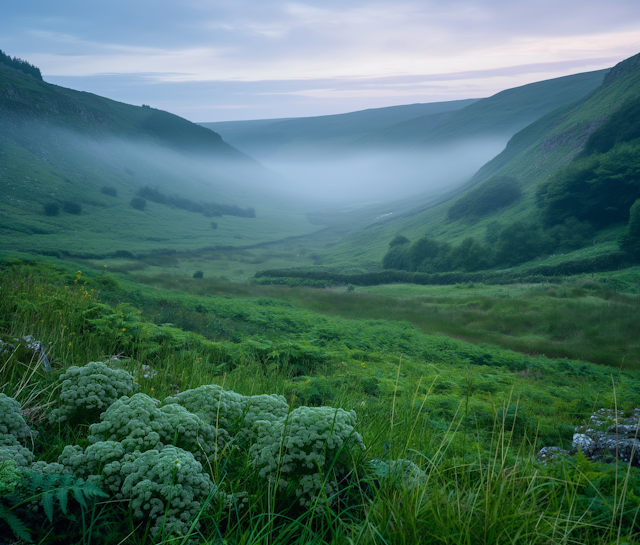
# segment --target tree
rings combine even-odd
[[[144,198],[140,197],[135,197],[130,201],[130,205],[134,208],[138,210],[144,210],[146,206],[146,201]]]
[[[621,249],[630,255],[635,260],[640,260],[640,199],[637,199],[630,209],[630,217],[627,228],[627,232],[620,238],[620,245]]]

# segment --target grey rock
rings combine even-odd
[[[580,450],[586,457],[591,457],[596,448],[596,441],[592,438],[585,434],[577,433],[573,435],[573,442],[571,450],[571,454],[575,454]]]

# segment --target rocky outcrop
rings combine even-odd
[[[563,450],[558,447],[545,447],[538,454],[538,460],[545,462],[551,461],[561,455],[575,454],[579,451],[590,460],[612,463],[618,460],[636,467],[640,467],[640,408],[637,408],[627,414],[621,411],[614,411],[602,409],[591,415],[588,424],[577,427],[574,434],[572,447],[570,451]]]

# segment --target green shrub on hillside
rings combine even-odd
[[[621,237],[620,244],[621,249],[625,252],[635,261],[640,260],[640,199],[637,199],[630,210],[630,216],[626,233]]]
[[[138,210],[144,210],[146,206],[146,201],[144,198],[138,197],[133,197],[130,202],[130,206]]]
[[[482,182],[477,186],[464,193],[447,211],[448,218],[451,220],[466,219],[471,220],[476,220],[496,210],[509,206],[518,200],[521,196],[521,191],[518,183],[514,178],[507,176],[496,176]]]
[[[82,211],[81,205],[75,202],[71,201],[65,201],[63,204],[63,211],[69,213],[69,214],[80,215]]]
[[[59,213],[59,205],[56,203],[50,202],[52,203],[47,203],[43,205],[43,210],[46,216],[57,216]]]
[[[618,144],[604,154],[596,154],[576,160],[559,170],[548,179],[541,183],[536,194],[538,206],[542,209],[543,220],[547,226],[558,224],[573,216],[581,221],[588,221],[601,228],[616,222],[628,221],[631,206],[640,196],[640,140],[631,142]]]

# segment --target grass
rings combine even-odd
[[[262,343],[284,325],[279,321],[290,315],[288,339],[297,343],[294,323],[304,329],[309,321],[319,320],[314,313],[271,302],[266,293],[281,294],[278,288],[227,284],[227,294],[196,296],[116,281],[109,273],[74,272],[35,265],[15,264],[4,268],[0,282],[0,316],[3,340],[30,334],[44,342],[55,371],[48,375],[23,345],[11,357],[0,360],[0,382],[4,393],[17,398],[30,424],[40,432],[33,449],[38,460],[54,461],[66,444],[85,444],[86,427],[47,426],[45,418],[49,407],[56,405],[59,388],[56,378],[69,366],[121,356],[112,362],[138,377],[141,392],[159,399],[204,384],[216,383],[245,395],[276,393],[285,395],[291,406],[325,404],[357,411],[358,429],[367,447],[364,461],[356,461],[333,506],[321,504],[308,511],[261,481],[241,452],[233,464],[238,468],[223,485],[250,493],[247,510],[200,512],[199,541],[209,544],[326,543],[382,544],[437,543],[632,543],[638,536],[638,470],[620,462],[612,465],[598,464],[577,456],[543,466],[534,457],[541,444],[563,444],[564,426],[581,422],[594,408],[619,406],[627,410],[636,405],[640,381],[637,373],[602,368],[577,362],[529,360],[530,368],[520,371],[501,366],[474,364],[460,352],[466,345],[452,343],[431,362],[409,351],[400,357],[371,348],[341,352],[341,359],[329,358],[301,375],[294,367],[270,358],[247,355],[225,373],[219,372],[195,337],[178,347],[179,329],[164,327],[165,336],[154,353],[148,350],[149,341],[127,342],[127,337],[137,324],[155,331],[154,312],[166,306],[174,319],[182,311],[184,321],[193,320],[192,304],[218,305],[218,314],[235,333],[237,345],[254,341],[259,308],[273,325],[263,332]],[[97,543],[153,543],[122,502],[96,502],[95,515],[87,529],[71,526],[68,540],[78,542],[91,530]],[[395,323],[327,318],[322,330],[341,332],[345,343],[354,334],[364,338],[380,324],[401,334]],[[413,461],[425,472],[415,485],[399,476],[382,479],[371,464],[403,458]],[[110,310],[99,300],[118,302],[140,321],[130,318],[126,330],[95,326]],[[331,296],[320,301],[385,301],[374,295],[286,290],[290,297],[311,293]],[[437,295],[451,305],[480,294],[460,294]],[[417,331],[411,335],[413,345],[426,347],[431,338]],[[149,365],[158,373],[145,379],[141,364]],[[144,315],[122,304],[137,300]],[[507,353],[486,349],[507,364]],[[501,311],[515,313],[518,307],[506,306]],[[520,295],[527,298],[528,288],[520,287]],[[615,399],[610,384],[612,374],[616,390]],[[188,288],[197,293],[195,280]]]
[[[171,275],[133,276],[138,282],[164,289],[185,291],[198,296],[220,294],[236,297],[270,297],[285,300],[298,307],[323,314],[357,320],[385,320],[406,321],[428,334],[440,334],[477,343],[486,343],[532,355],[543,354],[550,358],[559,357],[604,364],[619,368],[640,369],[640,348],[635,317],[640,310],[640,297],[632,293],[620,293],[610,288],[618,276],[625,277],[625,272],[606,276],[580,278],[560,285],[471,286],[423,286],[398,284],[358,288],[354,293],[346,293],[342,287],[326,290],[232,283],[217,279],[190,280]],[[638,279],[637,271],[632,270],[626,276]],[[636,289],[632,281],[629,289]]]

